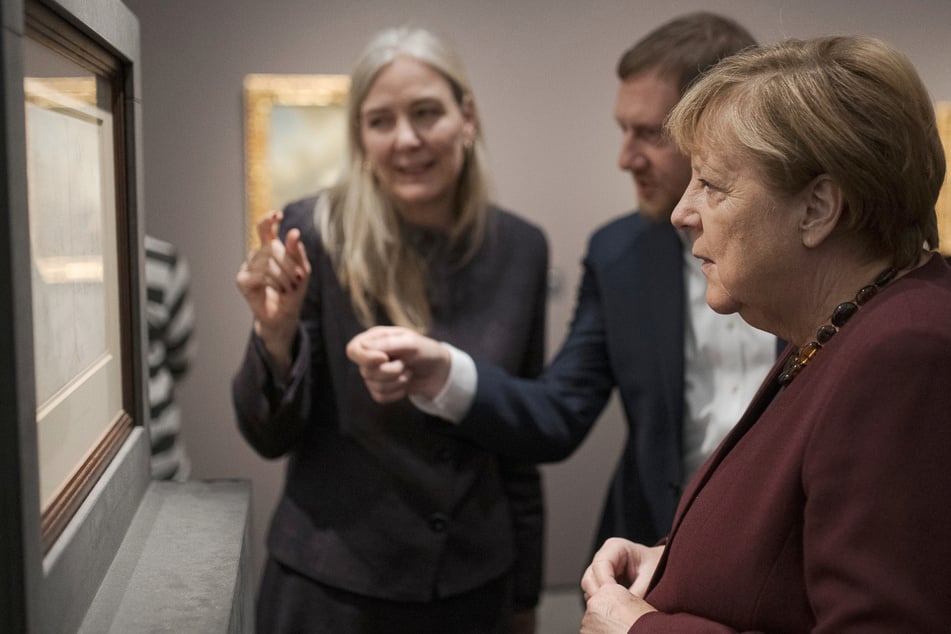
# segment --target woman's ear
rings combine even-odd
[[[809,248],[814,248],[821,244],[830,236],[837,226],[843,214],[845,202],[843,193],[839,185],[828,174],[822,174],[809,183],[803,191],[805,206],[805,212],[800,221],[800,234],[803,245]]]

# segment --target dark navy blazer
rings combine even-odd
[[[614,387],[618,388],[630,431],[609,489],[595,546],[611,535],[652,544],[669,529],[684,480],[682,457],[682,424],[684,405],[684,331],[685,303],[683,246],[671,224],[650,222],[639,214],[629,214],[607,224],[592,236],[584,262],[583,276],[570,331],[560,351],[538,381],[517,380],[475,355],[478,372],[478,388],[472,408],[459,427],[462,432],[494,449],[522,458],[546,462],[564,459],[580,445],[604,408]]]

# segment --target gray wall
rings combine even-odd
[[[345,73],[367,39],[380,27],[411,22],[437,30],[453,40],[468,65],[484,122],[497,186],[497,201],[544,225],[551,243],[553,266],[564,275],[564,290],[550,304],[549,351],[558,347],[569,319],[586,237],[595,226],[634,206],[632,185],[615,167],[619,138],[612,116],[615,85],[613,67],[621,51],[660,22],[682,12],[704,8],[734,15],[762,41],[837,32],[874,34],[883,37],[909,53],[937,100],[951,100],[947,42],[951,27],[950,0],[643,0],[584,2],[569,0],[236,0],[124,0],[140,19],[142,40],[146,230],[177,243],[192,263],[200,357],[181,393],[186,425],[184,436],[193,457],[195,477],[252,477],[254,546],[259,562],[263,554],[263,535],[283,478],[282,462],[266,462],[251,452],[237,433],[230,404],[229,381],[241,355],[250,324],[249,314],[233,283],[234,275],[244,256],[244,202],[241,81],[247,73]],[[586,561],[606,481],[623,438],[623,423],[614,405],[571,460],[544,468],[548,498],[547,583],[576,585]]]

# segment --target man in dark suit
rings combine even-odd
[[[690,180],[690,161],[668,142],[663,130],[664,119],[696,76],[721,58],[756,43],[746,30],[731,20],[707,12],[679,17],[657,28],[623,54],[618,65],[619,86],[614,115],[624,136],[618,165],[633,176],[639,209],[598,229],[590,240],[573,320],[562,348],[538,380],[519,380],[492,365],[432,340],[402,329],[374,329],[354,339],[347,350],[360,367],[374,398],[384,402],[410,395],[417,407],[458,424],[458,432],[493,450],[528,460],[546,462],[564,459],[579,446],[603,410],[614,388],[618,387],[629,429],[627,442],[609,488],[595,547],[612,535],[652,544],[669,530],[682,487],[738,419],[776,357],[776,338],[748,327],[738,316],[718,316],[705,305],[705,281],[695,258],[670,223],[670,215]]]

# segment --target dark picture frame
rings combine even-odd
[[[134,403],[131,341],[135,326],[131,320],[130,267],[118,265],[130,255],[128,230],[129,202],[124,196],[130,168],[125,145],[124,68],[118,59],[43,4],[29,1],[25,6],[24,73],[28,201],[34,341],[34,389],[37,401],[37,439],[43,553],[49,550],[132,429]]]
[[[138,119],[139,30],[137,20],[119,0],[3,0],[0,37],[0,311],[0,497],[0,632],[76,631],[116,553],[148,483],[145,382],[145,336],[141,206],[139,202]],[[38,140],[59,125],[70,126],[99,151],[95,164],[105,177],[92,188],[110,202],[95,213],[77,217],[75,201],[38,203],[30,184],[31,177],[45,173],[44,185],[70,179],[42,162],[53,156]],[[71,436],[74,422],[88,416],[96,424],[50,486],[41,485],[45,445],[59,448],[62,431],[45,441],[36,421],[41,406],[62,416]],[[115,341],[107,347],[91,337],[91,353],[60,368],[58,338],[69,319],[92,325]],[[79,304],[34,301],[50,290],[37,286],[38,258],[44,258],[41,278],[67,288],[66,277],[82,270],[88,284],[69,290]],[[49,247],[47,231],[62,220],[77,236],[94,237],[98,250],[78,252]],[[33,57],[36,51],[60,62],[66,73],[34,71],[49,66]],[[45,335],[37,322],[37,306],[59,321]],[[38,396],[38,384],[63,371],[51,384],[58,397]],[[91,103],[72,91],[77,74],[80,94],[93,83],[97,89]],[[101,305],[103,311],[80,315],[69,310],[72,305]],[[80,327],[64,342],[86,344],[87,328]],[[79,400],[64,407],[58,399],[79,387]],[[82,223],[92,218],[102,222],[105,230],[89,232]],[[90,381],[102,364],[113,365],[108,377]],[[47,346],[53,362],[38,361],[38,346]],[[106,299],[87,304],[90,288]],[[53,224],[30,214],[41,207]]]

